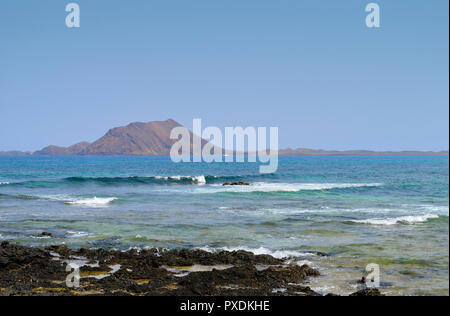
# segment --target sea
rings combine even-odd
[[[27,156],[23,157],[0,157],[0,240],[35,246],[64,244],[72,248],[138,249],[151,248],[197,248],[212,252],[242,250],[284,258],[291,264],[308,264],[320,270],[322,276],[308,279],[308,286],[322,294],[333,293],[346,295],[361,287],[360,281],[368,264],[379,265],[380,290],[386,295],[449,295],[449,156],[280,156],[277,173],[260,175],[258,163],[174,163],[167,157],[96,157],[92,156],[58,157]],[[224,182],[248,181],[250,186],[222,186]],[[38,237],[43,231],[51,233],[53,237]]]

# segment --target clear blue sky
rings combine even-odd
[[[92,141],[102,136],[109,128],[137,121],[165,120],[170,117],[191,128],[193,118],[203,118],[204,125],[225,126],[279,126],[280,147],[303,147],[328,149],[421,150],[448,150],[449,81],[448,0],[424,1],[402,0],[376,1],[381,7],[381,29],[370,29],[365,26],[365,7],[369,0],[135,0],[79,0],[81,11],[81,29],[68,29],[65,25],[65,7],[71,0],[1,0],[0,5],[0,150],[36,150],[50,144],[67,145],[83,140]]]

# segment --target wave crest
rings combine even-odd
[[[118,198],[115,197],[101,198],[94,197],[92,198],[75,200],[66,202],[66,204],[73,205],[91,206],[92,207],[104,206],[118,199]]]
[[[124,177],[71,177],[63,179],[63,181],[71,183],[95,183],[107,185],[135,184],[164,184],[168,183],[195,184],[204,184],[219,181],[221,177],[211,176],[197,175],[199,176],[160,176],[140,177],[136,176]]]
[[[75,197],[65,194],[60,194],[56,195],[42,195],[35,198],[41,199],[59,202],[62,202],[67,205],[74,205],[94,207],[100,207],[105,206],[114,201],[119,199],[116,197],[98,197],[94,196],[93,198],[89,198]]]
[[[431,214],[425,214],[427,215],[415,216],[407,216],[392,218],[378,219],[356,220],[352,220],[351,222],[362,224],[376,225],[381,226],[388,226],[395,225],[400,223],[411,224],[420,223],[428,221],[430,219],[434,219],[439,218],[439,215]]]
[[[317,253],[301,251],[289,250],[271,250],[263,247],[255,248],[251,248],[243,246],[235,247],[227,247],[213,248],[208,246],[197,248],[209,252],[215,252],[226,251],[230,252],[237,251],[244,251],[253,253],[255,255],[269,255],[275,258],[280,259],[298,258],[305,257],[314,257],[318,256]]]
[[[261,192],[289,192],[312,191],[320,191],[336,189],[362,188],[365,187],[377,187],[383,185],[380,183],[277,183],[257,182],[247,186],[241,186],[215,187],[211,189],[209,188],[205,190],[198,191],[197,193],[207,193],[230,192],[238,193]]]

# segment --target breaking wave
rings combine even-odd
[[[118,185],[126,185],[169,184],[173,183],[176,184],[209,184],[240,181],[249,181],[249,179],[258,179],[273,178],[277,176],[261,174],[262,175],[239,175],[235,176],[211,175],[173,175],[169,176],[163,175],[143,177],[139,176],[113,177],[84,177],[80,176],[49,180],[33,180],[11,183],[2,183],[16,186],[37,187],[53,187],[61,185],[70,185],[91,183],[93,184],[109,186]]]
[[[351,222],[363,224],[375,225],[388,226],[399,224],[399,223],[410,224],[420,223],[428,221],[430,219],[434,219],[439,218],[439,215],[431,214],[426,214],[428,215],[414,216],[405,216],[393,218],[379,219],[356,220],[352,220]]]
[[[296,258],[303,257],[313,257],[318,255],[315,253],[302,251],[286,250],[271,250],[263,247],[257,248],[251,248],[243,246],[235,247],[225,247],[215,248],[206,246],[197,249],[203,250],[209,252],[215,252],[226,251],[230,252],[237,251],[244,251],[253,253],[255,255],[269,255],[275,258],[280,259]]]
[[[90,234],[86,232],[82,231],[67,231],[68,237],[69,238],[81,238],[89,236]]]
[[[92,198],[84,199],[80,199],[66,202],[66,204],[73,205],[79,205],[95,207],[98,206],[103,206],[108,204],[118,199],[119,198],[114,197],[102,198],[94,197]]]
[[[383,185],[379,183],[275,183],[257,182],[247,186],[229,186],[225,187],[219,186],[215,186],[211,188],[207,188],[197,191],[197,193],[206,193],[229,192],[243,193],[254,192],[289,192],[312,191],[317,191],[337,189],[359,188],[368,187],[377,187]]]
[[[67,205],[75,205],[93,207],[100,207],[105,206],[119,199],[116,197],[98,197],[94,196],[93,198],[76,198],[69,195],[63,194],[58,195],[43,195],[35,198],[53,201],[57,201],[65,203]]]
[[[236,178],[234,177],[204,176],[205,175],[191,176],[184,176],[179,175],[175,176],[162,176],[140,177],[135,176],[127,177],[99,177],[95,178],[85,177],[72,177],[63,179],[65,182],[78,183],[83,183],[88,182],[108,185],[112,185],[117,184],[117,185],[132,184],[168,184],[172,183],[185,184],[201,184],[212,183],[220,181],[223,179]]]

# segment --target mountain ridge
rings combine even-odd
[[[124,126],[115,127],[110,129],[101,137],[92,143],[86,142],[80,142],[70,146],[66,147],[51,145],[34,152],[12,151],[0,151],[0,156],[78,156],[97,155],[101,156],[112,155],[151,156],[165,156],[170,155],[170,150],[172,146],[177,140],[170,139],[170,133],[173,128],[183,126],[171,118],[164,121],[138,122],[134,122]],[[330,150],[299,148],[294,149],[288,148],[278,150],[278,155],[302,155],[300,156],[327,155],[449,155],[448,149],[439,152],[427,151],[382,151],[360,150]],[[190,131],[192,149],[192,141],[195,135]],[[202,147],[207,141],[202,139]]]
[[[33,153],[33,155],[42,156],[49,156],[53,155],[60,156],[77,155],[90,145],[90,143],[88,142],[80,142],[75,144],[68,147],[64,147],[60,146],[50,145],[40,150]]]
[[[183,126],[172,119],[164,121],[154,121],[146,123],[140,122],[134,122],[127,125],[113,128],[108,131],[105,135],[88,146],[78,154],[82,155],[169,155],[171,146],[177,141],[170,139],[170,133],[173,128]]]

